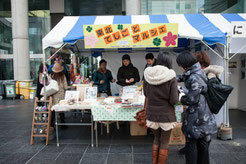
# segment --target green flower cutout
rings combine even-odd
[[[122,30],[123,29],[123,25],[121,24],[118,25],[118,30]]]
[[[92,27],[91,26],[87,26],[86,30],[89,32],[93,31],[92,30]]]
[[[153,44],[158,47],[158,45],[159,47],[161,43],[161,39],[157,37],[155,39],[154,37]]]

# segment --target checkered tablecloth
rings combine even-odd
[[[138,111],[142,109],[143,107],[134,108],[136,107],[127,108],[124,108],[120,105],[96,105],[92,107],[93,120],[96,121],[136,121],[134,117]]]

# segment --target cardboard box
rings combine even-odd
[[[130,132],[131,136],[142,136],[147,135],[147,131],[148,130],[144,129],[137,124],[136,121],[131,121],[130,124]]]
[[[172,130],[169,142],[169,145],[185,145],[185,138],[184,134],[183,134],[181,129],[182,125],[182,123],[179,123],[178,126],[173,129]]]

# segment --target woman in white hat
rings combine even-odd
[[[64,100],[65,96],[65,92],[68,87],[67,82],[66,76],[65,76],[63,72],[64,68],[60,63],[56,62],[53,67],[52,70],[53,71],[51,75],[51,78],[54,80],[56,80],[59,86],[59,91],[53,95],[52,94],[53,101],[53,105],[58,104],[60,100]],[[64,118],[65,120],[64,113],[60,113],[60,118],[62,123],[64,123]],[[53,116],[52,115],[52,120],[54,120],[54,114],[52,114]]]

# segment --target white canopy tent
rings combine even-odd
[[[63,47],[68,44],[75,44],[79,40],[84,40],[83,25],[89,24],[93,25],[106,24],[140,24],[163,23],[179,23],[178,36],[180,38],[193,39],[202,41],[205,45],[219,57],[224,61],[225,74],[224,75],[224,82],[228,85],[228,72],[229,50],[229,41],[231,25],[231,21],[246,21],[246,14],[180,14],[176,15],[144,15],[122,16],[66,16],[44,37],[42,41],[43,45],[43,50],[49,47],[60,48],[58,51]],[[220,44],[224,46],[224,56],[222,56],[213,50],[209,45],[213,44]],[[229,120],[227,104],[225,104],[223,122],[229,125]]]

